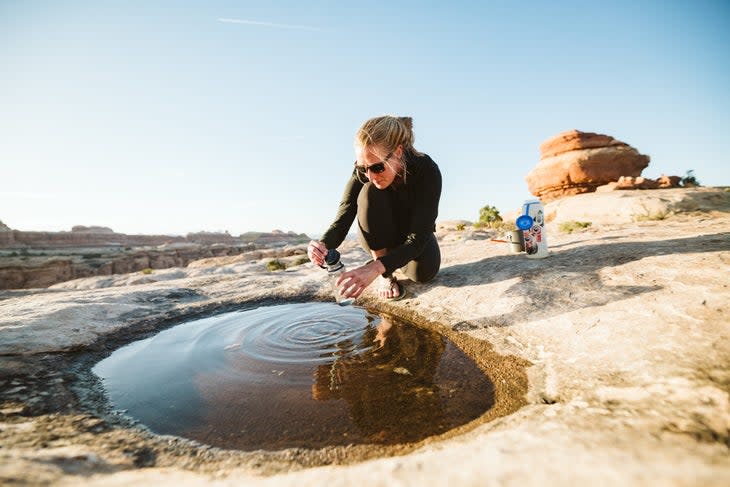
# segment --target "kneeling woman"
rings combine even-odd
[[[418,152],[413,146],[414,137],[411,117],[381,116],[366,121],[358,131],[355,138],[356,160],[354,170],[346,185],[336,218],[320,241],[311,241],[308,247],[308,256],[313,263],[322,266],[328,249],[338,248],[357,216],[360,244],[372,255],[373,260],[343,274],[338,282],[345,297],[357,297],[380,275],[379,296],[391,300],[399,299],[405,296],[405,288],[392,274],[398,268],[410,279],[416,282],[426,282],[434,278],[440,267],[440,250],[434,233],[442,184],[441,174],[437,165],[428,155]]]

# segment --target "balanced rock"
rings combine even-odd
[[[544,202],[553,200],[566,196],[595,191],[597,187],[618,180],[623,176],[638,177],[649,164],[649,156],[641,154],[634,148],[607,135],[570,130],[557,135],[540,145],[541,155],[540,162],[526,177],[529,190]]]

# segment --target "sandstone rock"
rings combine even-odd
[[[295,245],[310,241],[306,235],[276,230],[270,233],[252,232],[235,238],[226,232],[209,232],[189,233],[187,237],[162,235],[131,235],[115,233],[108,227],[96,227],[74,226],[71,232],[29,232],[10,230],[0,232],[0,249],[16,249],[11,254],[21,254],[21,258],[8,257],[0,258],[0,289],[22,289],[48,286],[67,280],[97,275],[101,276],[139,271],[147,268],[156,269],[184,266],[191,262],[199,259],[234,255],[257,249]]]
[[[160,271],[152,274],[93,277],[56,286],[53,290],[0,293],[0,390],[5,400],[1,414],[0,483],[27,485],[94,486],[192,486],[419,485],[425,487],[452,485],[542,486],[547,485],[730,486],[730,386],[730,342],[727,323],[730,301],[726,270],[730,257],[730,194],[721,189],[698,188],[583,194],[548,204],[572,206],[581,221],[592,208],[621,208],[628,201],[668,200],[684,208],[706,208],[707,214],[658,222],[626,223],[580,233],[551,235],[551,256],[540,261],[509,254],[506,246],[480,241],[441,241],[444,261],[437,279],[421,285],[405,280],[409,295],[397,303],[382,302],[370,288],[357,302],[368,309],[419,322],[443,333],[480,339],[485,348],[470,352],[489,375],[494,372],[485,350],[527,361],[525,407],[490,423],[482,424],[389,457],[368,456],[358,463],[357,449],[348,447],[322,468],[306,468],[321,464],[326,452],[295,449],[278,452],[233,452],[159,435],[88,410],[87,405],[100,392],[89,384],[91,358],[178,321],[231,306],[257,305],[267,298],[296,301],[332,299],[321,269],[304,264],[284,273],[266,273],[262,261]],[[135,452],[155,452],[154,465],[135,463]],[[346,261],[364,263],[368,255],[353,250]],[[495,383],[514,380],[510,375],[490,375]],[[49,386],[51,379],[67,384]],[[33,401],[42,401],[33,413]]]
[[[216,258],[251,253],[251,249],[256,247],[249,244],[239,246],[218,244],[208,245],[193,244],[184,246],[173,245],[168,248],[161,246],[154,250],[131,249],[127,251],[105,252],[101,249],[93,249],[100,253],[76,253],[72,255],[64,255],[4,257],[0,259],[0,289],[22,289],[46,287],[65,281],[93,276],[106,276],[114,274],[125,274],[150,269],[164,269],[174,267],[185,267],[190,263],[201,259]],[[263,248],[257,251],[259,255],[265,254],[278,256],[304,253],[301,248],[293,247],[287,248],[282,245],[272,249]]]
[[[663,189],[680,187],[681,176],[671,176],[661,175],[657,181],[660,188],[665,188]]]
[[[640,177],[625,176],[621,176],[617,182],[617,189],[656,189],[660,186],[656,181],[639,176]]]
[[[638,177],[649,162],[649,156],[643,155],[631,146],[605,135],[580,132],[574,130],[559,135],[541,144],[542,153],[540,162],[526,177],[529,190],[544,202],[550,201],[566,196],[595,191],[597,187],[617,180],[622,176]]]
[[[596,192],[602,192],[618,190],[656,189],[662,189],[679,188],[680,176],[670,176],[662,175],[659,179],[655,180],[642,177],[621,176],[618,180],[596,188]]]
[[[662,220],[673,215],[680,215],[686,213],[702,213],[723,212],[730,213],[730,193],[721,188],[704,187],[696,188],[681,188],[659,189],[648,191],[614,191],[604,192],[609,186],[619,184],[615,182],[601,188],[596,193],[582,194],[550,202],[545,205],[546,221],[557,224],[574,221],[592,222],[593,227],[608,225],[620,225],[643,220]]]
[[[608,135],[570,130],[557,135],[541,144],[540,146],[541,160],[550,157],[566,152],[575,150],[592,148],[616,146],[625,144]]]
[[[1,221],[0,222],[0,232],[8,232],[13,230]]]
[[[37,266],[33,266],[13,265],[0,267],[0,289],[13,289],[36,288],[45,287],[51,284],[71,279],[77,277],[73,270],[71,261],[64,259],[50,261]]]

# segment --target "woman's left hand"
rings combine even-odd
[[[364,265],[344,273],[340,276],[336,282],[340,289],[343,296],[355,298],[359,297],[366,288],[379,276],[385,272],[385,266],[378,260],[376,260]]]

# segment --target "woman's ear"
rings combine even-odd
[[[401,159],[404,153],[402,144],[399,144],[394,152],[395,156],[399,159]]]

